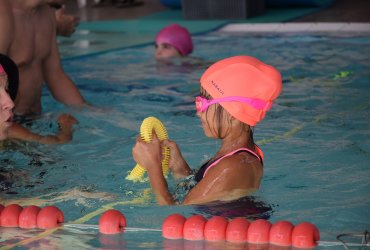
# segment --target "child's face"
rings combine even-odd
[[[200,119],[204,132],[204,134],[208,137],[212,138],[216,138],[218,137],[215,131],[217,131],[217,124],[214,122],[215,110],[216,105],[210,105],[206,111],[202,112],[197,112],[197,115]]]
[[[171,45],[167,43],[161,43],[157,44],[156,42],[155,47],[155,58],[160,60],[161,59],[166,59],[176,57],[181,57],[181,55],[177,49]]]
[[[13,115],[12,110],[14,106],[14,104],[9,95],[7,91],[7,75],[3,73],[0,73],[0,140],[2,140],[6,139],[7,135],[7,130],[8,128],[11,124],[12,117]]]
[[[225,136],[230,131],[229,129],[231,124],[230,122],[232,118],[229,113],[219,106],[219,104],[215,103],[206,106],[202,105],[206,108],[202,109],[198,104],[199,100],[196,100],[196,104],[197,116],[200,118],[204,132],[207,137],[214,138],[221,138]]]

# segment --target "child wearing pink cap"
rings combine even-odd
[[[193,45],[191,36],[188,30],[184,27],[177,24],[172,24],[167,26],[160,30],[156,36],[155,41],[155,55],[156,59],[160,60],[172,58],[177,57],[183,57],[187,56],[192,53],[193,49]]]
[[[60,129],[56,135],[41,135],[31,132],[26,128],[19,124],[12,122],[13,114],[12,110],[14,107],[14,100],[16,96],[18,87],[18,69],[15,63],[8,57],[0,53],[0,141],[7,139],[14,139],[37,142],[45,144],[56,144],[65,143],[71,140],[73,132],[72,127],[77,121],[73,116],[66,114],[59,115],[58,122]]]
[[[197,115],[200,119],[204,132],[207,137],[221,140],[221,146],[212,158],[202,166],[195,174],[184,159],[177,144],[170,140],[159,141],[157,137],[153,135],[153,140],[149,143],[145,142],[138,138],[133,149],[133,159],[147,170],[151,186],[156,196],[158,203],[164,205],[175,204],[175,200],[169,191],[168,186],[161,169],[162,146],[170,147],[170,157],[169,168],[175,178],[191,177],[195,183],[183,200],[183,204],[198,204],[226,200],[236,200],[249,194],[253,191],[258,189],[263,175],[263,162],[264,156],[261,149],[254,143],[252,128],[265,118],[266,113],[272,106],[273,102],[280,94],[282,87],[282,79],[280,73],[273,67],[262,62],[254,57],[246,56],[234,56],[216,62],[205,71],[200,80],[200,95],[195,100]]]

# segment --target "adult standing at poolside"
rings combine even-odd
[[[75,106],[85,105],[85,101],[78,89],[72,81],[65,73],[62,67],[58,50],[56,38],[56,21],[54,12],[49,6],[50,1],[55,3],[55,0],[2,0],[0,3],[0,29],[2,33],[0,37],[0,53],[6,54],[14,60],[19,68],[20,78],[20,82],[16,99],[14,111],[15,115],[27,116],[35,114],[40,114],[42,110],[41,101],[42,87],[44,81],[53,96],[58,101],[66,105]]]

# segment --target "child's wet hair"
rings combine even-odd
[[[232,118],[233,119],[235,119],[219,104],[217,103],[212,105],[216,106],[215,107],[215,114],[213,118],[212,118],[214,123],[217,124],[217,131],[214,131],[218,138],[223,139],[224,139],[231,129]],[[249,125],[242,122],[240,122],[242,127],[241,132],[241,133],[245,132],[249,132],[250,141],[249,143],[250,145],[254,145],[253,133],[252,129]],[[213,99],[211,95],[202,87],[200,87],[200,96],[208,100],[209,100]],[[225,130],[223,135],[222,133],[223,129],[221,122],[225,115],[227,115],[229,119],[227,119],[228,121],[228,127],[226,131]],[[209,122],[207,118],[207,126],[210,128]],[[207,115],[208,109],[204,112],[206,112],[206,117],[208,117]]]
[[[17,94],[19,83],[19,73],[18,68],[14,61],[7,56],[3,54],[0,53],[0,63],[2,66],[4,70],[7,75],[8,81],[8,90],[9,95],[14,102],[15,99]]]

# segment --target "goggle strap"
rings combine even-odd
[[[260,99],[244,97],[232,96],[228,97],[223,97],[215,99],[210,100],[206,100],[208,106],[216,103],[223,102],[239,102],[246,103],[257,109],[261,110],[266,111],[270,109],[272,105],[272,102],[266,101]]]

